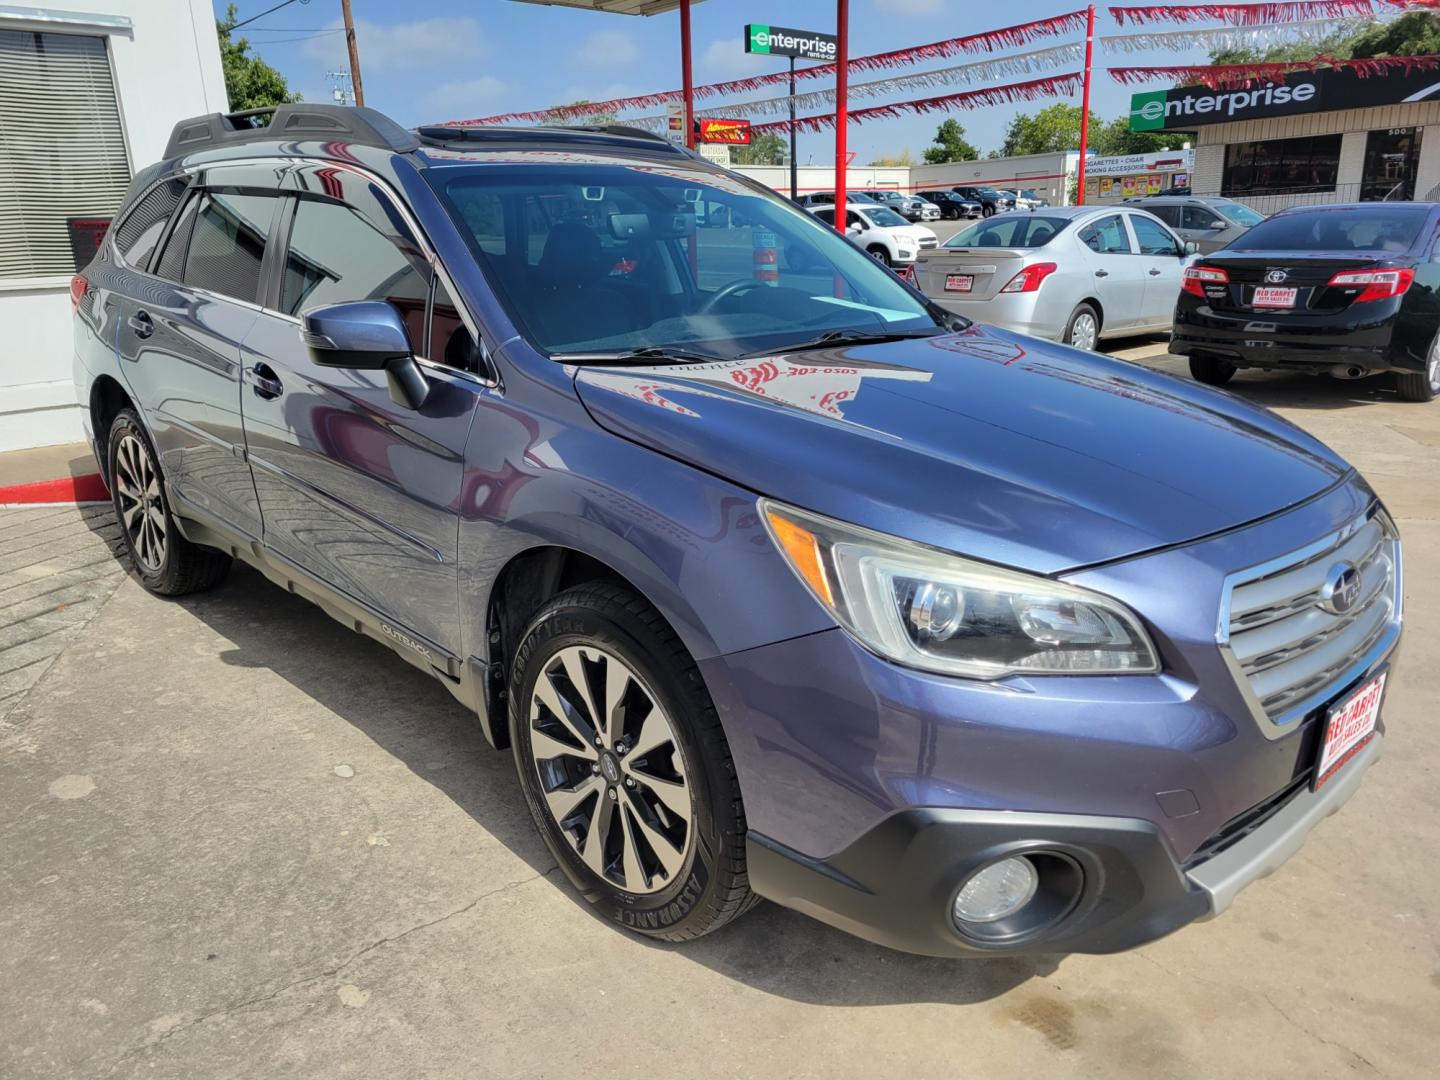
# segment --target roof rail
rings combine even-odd
[[[622,139],[644,141],[651,149],[663,149],[685,154],[686,150],[671,143],[667,139],[644,129],[622,125],[579,125],[528,127],[426,125],[417,128],[416,133],[424,144],[441,145],[462,142],[505,143],[574,142],[577,138],[594,137],[599,141]]]
[[[225,114],[213,113],[181,121],[175,125],[165,151],[166,159],[205,149],[263,141],[318,139],[370,146],[402,153],[416,149],[420,144],[415,135],[375,109],[325,104],[295,103]]]

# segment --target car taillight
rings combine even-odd
[[[1058,264],[1051,262],[1033,264],[1023,269],[1010,280],[999,292],[1004,293],[1017,293],[1032,292],[1038,290],[1043,280],[1058,269]]]
[[[1185,269],[1182,278],[1182,290],[1202,298],[1206,297],[1205,286],[1228,285],[1229,281],[1228,273],[1223,269],[1205,266],[1192,266]]]
[[[1405,293],[1413,281],[1414,271],[1406,267],[1380,270],[1358,271],[1348,271],[1335,274],[1328,283],[1329,288],[1360,289],[1359,293],[1350,299],[1353,304],[1391,298]]]
[[[70,285],[70,298],[73,314],[78,311],[79,306],[88,292],[88,280],[83,276],[78,274],[73,276]]]

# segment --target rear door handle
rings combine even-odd
[[[127,324],[139,338],[147,338],[154,333],[154,324],[152,319],[145,310],[140,310],[127,319]]]
[[[1159,269],[1155,268],[1151,268],[1148,272],[1150,276],[1160,276],[1163,272]]]
[[[283,394],[283,384],[274,371],[265,363],[256,363],[249,369],[249,373],[255,395],[263,399],[270,400],[276,399]]]
[[[1103,278],[1109,276],[1109,272],[1103,269],[1099,269],[1094,272],[1094,276]]]

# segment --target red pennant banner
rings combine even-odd
[[[849,123],[861,123],[871,119],[899,117],[906,114],[923,114],[1051,97],[1074,95],[1083,83],[1083,74],[1076,72],[1005,85],[848,111]],[[794,123],[798,131],[815,132],[834,127],[836,114],[830,113],[798,118]],[[782,134],[789,131],[792,122],[788,120],[752,125],[752,135]]]
[[[1108,68],[1108,72],[1115,81],[1125,85],[1161,80],[1182,84],[1201,84],[1214,89],[1246,86],[1256,82],[1277,82],[1293,72],[1330,68],[1351,71],[1363,78],[1374,77],[1397,71],[1407,74],[1412,71],[1440,69],[1440,55],[1432,54],[1420,56],[1382,57],[1352,60],[1318,57],[1308,61],[1198,66],[1136,67]]]
[[[1285,2],[1147,6],[1112,6],[1107,10],[1119,25],[1138,25],[1150,23],[1219,21],[1239,26],[1274,25],[1296,20],[1323,18],[1373,17],[1380,13],[1409,8],[1440,7],[1440,0],[1285,0]]]
[[[991,53],[1029,43],[1042,38],[1080,30],[1086,24],[1086,11],[1081,10],[1009,27],[851,59],[848,65],[848,71],[870,71],[900,68],[924,61],[978,53]],[[474,126],[521,122],[580,119],[598,113],[622,112],[683,101],[683,91],[678,89],[594,102],[587,102],[530,111],[509,113],[474,119],[443,122],[448,126]],[[787,70],[773,73],[693,87],[694,98],[701,99],[750,92],[765,87],[785,84],[790,77]],[[832,63],[796,69],[795,78],[801,80],[834,77],[837,66]]]

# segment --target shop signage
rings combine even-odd
[[[96,255],[105,237],[111,222],[111,217],[72,217],[67,219],[67,228],[69,240],[77,271],[87,266]]]
[[[696,133],[701,143],[717,143],[729,145],[749,145],[751,141],[750,121],[742,119],[701,118],[696,121]]]
[[[1364,78],[1355,72],[1337,69],[1324,69],[1313,72],[1293,73],[1280,82],[1233,89],[1215,89],[1199,86],[1141,92],[1132,96],[1130,115],[1131,131],[1188,130],[1205,125],[1253,119],[1342,110],[1407,102],[1440,100],[1440,79],[1434,71],[1395,72],[1381,77]]]
[[[1115,176],[1160,170],[1193,168],[1194,154],[1193,148],[1155,153],[1094,157],[1088,158],[1086,164],[1086,176]]]
[[[685,119],[686,113],[684,103],[667,105],[667,125],[666,136],[669,142],[679,145],[686,145]]]
[[[826,61],[834,61],[838,54],[838,41],[835,35],[759,24],[746,24],[745,29],[745,51],[749,53],[784,56]]]

